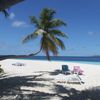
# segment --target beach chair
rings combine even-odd
[[[81,66],[74,66],[73,71],[72,70],[73,74],[83,75],[83,71],[84,72],[80,67]]]
[[[84,83],[78,74],[71,74],[67,81],[67,83],[70,83],[68,84],[72,83],[75,84],[73,83],[78,84],[76,83],[83,84]]]
[[[62,73],[65,74],[70,74],[71,72],[68,67],[68,65],[62,65]]]
[[[24,63],[16,62],[18,63],[14,63],[11,65],[18,66],[25,66],[25,64]]]
[[[83,71],[84,72],[79,66],[74,66],[71,76],[69,77],[67,82],[70,83],[79,83],[80,84],[84,83],[80,77],[79,75],[83,75]]]

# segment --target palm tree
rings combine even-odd
[[[0,12],[3,12],[6,17],[9,15],[6,9],[7,9],[14,5],[23,1],[25,0],[0,0]]]
[[[49,53],[53,53],[53,55],[57,55],[58,53],[58,48],[60,47],[61,49],[65,49],[64,43],[63,43],[59,37],[67,37],[62,31],[57,28],[60,27],[64,25],[65,27],[66,23],[65,24],[62,20],[54,18],[54,14],[56,14],[56,12],[52,9],[44,8],[41,13],[39,18],[37,18],[34,16],[32,16],[30,17],[31,23],[35,25],[36,29],[33,33],[27,36],[23,39],[23,43],[25,43],[30,40],[33,39],[34,39],[41,35],[40,46],[40,50],[37,52],[33,54],[29,54],[31,55],[35,55],[41,52],[42,50],[46,55],[48,60],[50,60],[50,58]]]

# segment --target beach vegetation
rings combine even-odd
[[[5,71],[1,68],[1,64],[0,66],[0,73],[3,73]]]
[[[50,55],[51,53],[56,56],[57,54],[58,56],[58,50],[60,47],[63,51],[65,48],[65,46],[63,42],[60,38],[61,37],[65,37],[63,38],[67,37],[67,35],[59,29],[62,26],[66,26],[67,24],[63,21],[57,18],[54,18],[54,16],[56,13],[56,11],[52,9],[48,8],[44,8],[40,14],[40,16],[38,18],[34,16],[30,16],[30,20],[33,25],[35,25],[35,29],[36,28],[34,32],[31,33],[33,34],[30,34],[23,39],[23,43],[25,43],[30,40],[37,38],[40,36],[41,36],[40,45],[40,50],[37,52],[29,55],[35,55],[41,52],[42,50],[46,55],[48,60],[50,60]]]

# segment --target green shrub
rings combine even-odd
[[[5,71],[1,68],[1,64],[0,66],[0,73],[3,73]]]

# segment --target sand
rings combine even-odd
[[[83,90],[95,87],[99,87],[100,85],[100,65],[87,64],[71,62],[55,61],[49,61],[31,60],[25,60],[11,59],[7,59],[0,62],[1,67],[4,69],[5,74],[1,77],[0,76],[0,81],[4,80],[3,84],[0,84],[0,88],[2,88],[2,85],[13,85],[9,87],[12,89],[16,88],[14,87],[19,87],[23,94],[34,94],[33,91],[36,93],[41,93],[50,94],[49,100],[51,97],[51,100],[60,100],[62,96],[67,96],[68,94],[62,92],[59,97],[57,94],[58,92],[56,88],[58,87],[56,86],[60,86],[59,88],[63,87],[68,90],[73,89],[74,89],[77,91],[83,91]],[[65,75],[60,72],[61,70],[61,66],[66,64],[68,65],[70,70],[73,70],[73,66],[80,66],[83,71],[84,69],[84,74],[82,75],[80,75],[80,77],[83,82],[82,84],[75,84],[74,82],[69,84],[67,82],[69,78],[74,78],[77,76],[73,75]],[[25,64],[22,66],[20,66],[12,65],[17,63],[21,63]],[[13,98],[18,96],[18,92]],[[7,81],[5,80],[9,80],[7,82],[10,84],[5,83]],[[2,100],[4,100],[3,97]],[[10,86],[6,87],[7,88]],[[4,87],[2,90],[3,91]],[[3,96],[4,98],[4,93]],[[54,95],[56,96],[51,96]],[[27,100],[29,99],[24,99]],[[37,98],[36,100],[38,100]],[[60,90],[61,92],[61,89]]]

